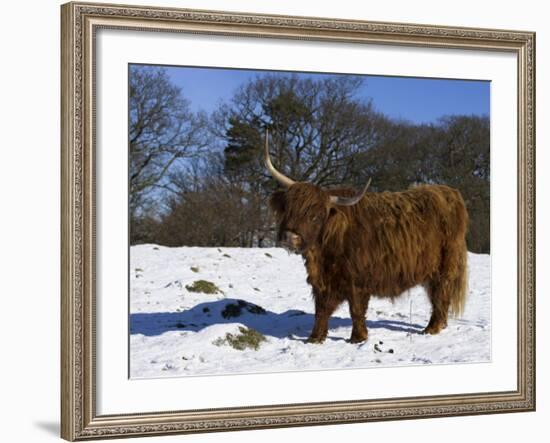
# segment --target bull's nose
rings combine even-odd
[[[301,237],[297,234],[291,231],[285,231],[282,237],[282,245],[289,250],[298,252],[297,251],[301,250],[302,246],[302,241]]]
[[[294,244],[298,242],[300,237],[296,234],[290,231],[286,231],[284,240],[288,243],[290,244]]]

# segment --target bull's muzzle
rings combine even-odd
[[[281,246],[290,251],[299,253],[303,248],[303,241],[301,236],[291,231],[284,231],[282,234],[280,244],[281,242]]]

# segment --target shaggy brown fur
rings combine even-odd
[[[463,199],[457,190],[442,185],[422,185],[400,192],[367,193],[360,202],[352,206],[335,206],[330,201],[330,195],[351,196],[356,192],[345,188],[326,190],[308,183],[296,183],[284,191],[277,191],[271,196],[270,204],[279,222],[279,240],[289,249],[303,255],[315,302],[315,323],[308,342],[323,342],[328,332],[328,320],[336,308],[344,301],[348,302],[353,325],[350,342],[360,342],[368,339],[365,318],[370,296],[394,298],[415,285],[423,285],[426,289],[432,305],[432,315],[424,333],[436,334],[447,325],[448,311],[458,316],[464,307],[467,285],[467,252],[465,239],[468,217]]]

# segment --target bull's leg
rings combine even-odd
[[[449,309],[456,315],[459,315],[464,306],[465,298],[467,291],[467,253],[466,246],[463,238],[458,238],[453,242],[449,243],[443,252],[441,268],[441,272],[438,279],[430,283],[428,292],[433,305],[432,316],[429,323],[424,332],[432,334],[436,334],[447,326],[447,320]]]
[[[307,343],[323,343],[328,334],[328,324],[330,317],[341,302],[341,301],[324,294],[315,294],[315,322],[310,336],[307,341]]]
[[[430,320],[423,332],[425,334],[430,334],[434,335],[439,333],[442,330],[447,327],[447,321],[450,302],[448,283],[444,278],[443,280],[439,281],[430,282],[427,286],[428,295],[432,305],[432,311]]]
[[[350,299],[349,304],[350,313],[352,320],[352,331],[350,339],[350,343],[358,343],[366,341],[368,337],[368,332],[366,327],[365,316],[368,308],[369,298],[370,298],[368,294],[361,294],[360,292],[356,291]]]

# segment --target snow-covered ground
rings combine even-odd
[[[415,287],[394,301],[372,298],[367,315],[368,341],[361,344],[350,344],[351,322],[347,304],[343,304],[331,318],[328,338],[323,345],[305,343],[313,324],[314,308],[302,258],[278,248],[171,248],[153,245],[131,246],[130,261],[130,372],[132,378],[166,377],[206,374],[222,374],[406,365],[485,362],[490,360],[491,333],[490,329],[491,295],[489,255],[469,254],[469,293],[465,311],[461,319],[450,319],[448,328],[435,336],[418,334],[429,321],[430,305],[423,289]],[[266,336],[257,349],[238,350],[228,344],[226,334],[239,335],[243,327],[253,329]],[[212,282],[222,291],[215,294],[189,291],[186,287],[198,280]]]

